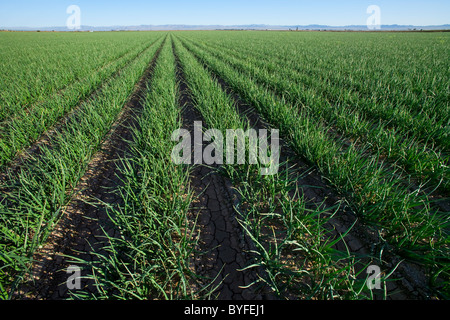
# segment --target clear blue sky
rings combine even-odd
[[[65,26],[68,15],[65,11],[69,5],[78,5],[81,10],[81,24],[90,26],[137,25],[147,24],[156,25],[170,24],[209,25],[216,24],[225,25],[248,24],[293,25],[325,24],[334,26],[353,25],[365,25],[368,17],[366,10],[369,5],[378,5],[381,9],[381,24],[432,25],[450,24],[450,0],[332,0],[228,0],[224,1],[206,0],[72,0],[45,0],[41,1],[31,0],[0,0],[0,27],[38,27]]]

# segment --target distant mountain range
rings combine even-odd
[[[113,26],[103,27],[81,26],[80,31],[163,31],[186,30],[297,30],[302,31],[309,30],[354,31],[370,31],[366,25],[333,26],[323,25],[302,25],[282,26],[258,24],[253,24],[251,25],[233,25],[229,26],[221,25],[150,25],[128,26]],[[450,30],[450,24],[431,26],[395,25],[382,25],[380,31],[401,31],[422,30],[426,31],[431,30]],[[4,27],[0,27],[0,30],[25,31],[72,31],[65,27],[46,27],[40,28],[18,27],[12,28]]]

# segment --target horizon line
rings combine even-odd
[[[260,27],[281,27],[285,28],[294,27],[327,27],[334,28],[357,27],[365,27],[367,26],[362,24],[360,25],[355,24],[347,25],[338,25],[316,24],[310,24],[306,25],[296,24],[291,25],[287,24],[259,24],[255,23],[245,24],[184,24],[169,23],[165,24],[150,24],[128,25],[102,25],[98,26],[88,25],[81,25],[81,28],[116,28],[120,27],[124,28],[151,27],[177,26],[190,27]],[[381,27],[437,27],[450,26],[450,22],[445,24],[422,25],[400,24],[380,24]],[[18,26],[14,27],[8,26],[0,26],[0,28],[4,29],[6,28],[12,30],[20,28],[21,29],[36,29],[67,28],[67,26],[59,25],[61,26]]]

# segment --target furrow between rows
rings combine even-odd
[[[196,235],[199,239],[199,243],[192,267],[199,278],[203,280],[201,285],[210,287],[212,297],[224,300],[251,300],[260,299],[266,295],[254,291],[250,285],[258,279],[253,270],[243,270],[252,263],[252,257],[248,250],[251,245],[245,237],[242,229],[237,220],[234,204],[238,201],[238,195],[233,191],[231,182],[219,173],[220,169],[219,165],[208,166],[204,164],[197,164],[192,170],[190,181],[194,194],[194,202],[189,214],[191,221],[196,223]],[[194,85],[186,80],[185,69],[177,54],[175,44],[173,48],[176,57],[178,82],[180,86],[180,105],[182,109],[182,126],[194,137],[194,122],[200,122],[205,125],[205,120],[195,105],[189,85]],[[191,151],[196,149],[194,138],[191,142]],[[203,151],[207,144],[204,140],[200,147]],[[195,162],[194,153],[191,153],[191,161]],[[197,95],[195,99],[202,99]],[[203,126],[202,132],[206,130]]]

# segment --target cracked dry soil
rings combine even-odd
[[[195,220],[197,233],[193,235],[199,238],[198,246],[191,267],[197,276],[201,279],[202,285],[213,289],[212,297],[216,299],[229,300],[258,300],[267,298],[263,292],[257,292],[251,284],[258,278],[253,269],[244,269],[251,264],[250,245],[244,235],[241,227],[238,222],[234,208],[237,198],[232,188],[230,181],[218,173],[219,165],[210,166],[198,165],[193,168],[190,179],[194,196],[194,200],[187,218],[193,223]],[[180,99],[179,104],[182,108],[182,115],[183,127],[193,134],[194,130],[194,122],[199,121],[204,122],[200,114],[195,108],[188,93],[188,89],[184,81],[181,66],[177,60],[177,75],[180,86]],[[193,138],[191,144],[191,150],[195,149]],[[206,146],[205,141],[202,147]]]

